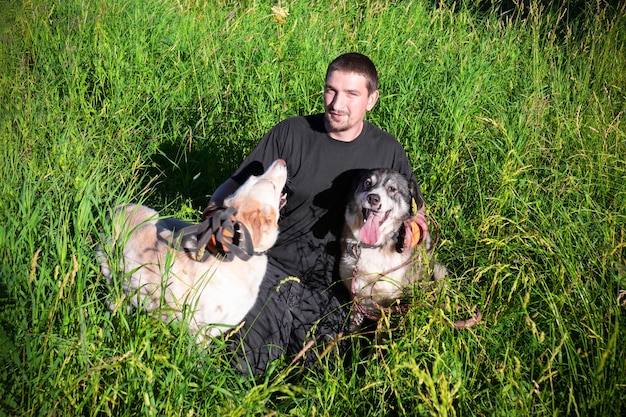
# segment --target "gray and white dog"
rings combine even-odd
[[[359,330],[365,317],[375,320],[380,318],[382,311],[398,308],[399,300],[410,296],[416,283],[423,279],[423,275],[428,271],[428,277],[438,281],[449,274],[444,266],[436,263],[431,263],[427,256],[432,242],[428,232],[420,228],[414,217],[417,209],[423,204],[416,184],[394,170],[381,168],[366,171],[348,202],[345,213],[345,223],[341,240],[340,276],[350,292],[354,302],[350,317],[349,331],[354,332]]]

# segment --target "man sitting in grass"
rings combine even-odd
[[[404,150],[395,137],[364,120],[365,114],[373,108],[379,98],[377,69],[369,58],[359,53],[346,53],[333,60],[327,69],[324,91],[324,113],[284,120],[269,131],[231,177],[216,189],[210,204],[219,204],[251,175],[258,175],[278,157],[286,161],[289,174],[288,201],[281,214],[279,239],[269,254],[269,265],[256,302],[238,333],[237,351],[238,365],[242,371],[254,374],[262,373],[271,361],[284,355],[291,356],[300,354],[308,365],[316,360],[326,344],[343,332],[349,310],[349,295],[342,284],[337,282],[336,268],[339,257],[339,243],[346,201],[352,186],[362,170],[384,167],[394,169],[411,179],[415,179],[411,166]],[[424,231],[428,230],[421,206],[417,216]]]

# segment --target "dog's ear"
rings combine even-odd
[[[359,190],[363,182],[371,175],[372,171],[371,169],[359,169],[354,171],[354,175],[352,175],[350,190],[351,194]]]
[[[253,244],[255,248],[259,247],[262,243],[264,237],[270,229],[278,227],[276,222],[278,217],[274,208],[268,205],[264,205],[257,210],[249,211],[241,216],[239,220],[247,226],[252,236]]]
[[[424,205],[424,201],[423,196],[416,181],[409,179],[409,187],[411,198],[411,211],[414,216],[420,208]]]

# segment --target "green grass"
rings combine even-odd
[[[447,2],[378,0],[301,2],[165,0],[91,1],[0,1],[0,414],[11,415],[357,415],[622,415],[626,407],[626,298],[618,298],[626,288],[626,131],[623,122],[626,105],[626,10],[595,1],[570,14],[556,2],[544,2],[512,20],[479,10],[477,2]],[[121,202],[145,202],[165,214],[196,220],[214,188],[227,177],[266,131],[285,116],[321,111],[323,77],[328,61],[349,49],[365,52],[377,63],[381,78],[381,100],[368,119],[395,134],[406,148],[441,233],[437,256],[453,273],[432,307],[417,307],[384,332],[385,342],[367,349],[361,336],[352,337],[358,355],[339,359],[332,350],[314,370],[277,362],[264,378],[243,378],[230,369],[223,341],[201,350],[178,326],[160,323],[147,315],[110,312],[105,305],[106,289],[93,254],[109,208]],[[483,310],[483,323],[469,330],[454,330],[450,320],[467,315],[474,305]],[[273,5],[289,10],[284,19],[271,10]]]

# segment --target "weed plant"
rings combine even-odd
[[[626,207],[626,10],[598,0],[590,2],[519,2],[524,12],[508,14],[479,2],[364,0],[285,1],[115,0],[1,0],[0,19],[0,412],[9,415],[182,415],[350,415],[361,416],[416,415],[623,415],[626,408],[626,263],[624,259]],[[93,253],[111,206],[128,201],[147,203],[164,214],[195,221],[216,186],[226,178],[268,129],[285,117],[322,111],[323,76],[328,62],[338,54],[355,50],[370,55],[379,68],[381,97],[368,119],[396,135],[406,149],[440,230],[437,256],[453,273],[433,303],[417,303],[408,314],[383,323],[379,330],[380,343],[370,344],[362,334],[349,338],[355,354],[343,359],[330,351],[314,370],[276,362],[264,377],[244,378],[231,369],[223,341],[199,348],[178,326],[106,307],[106,289]],[[464,316],[478,306],[484,320],[472,329],[454,330],[450,321]]]

